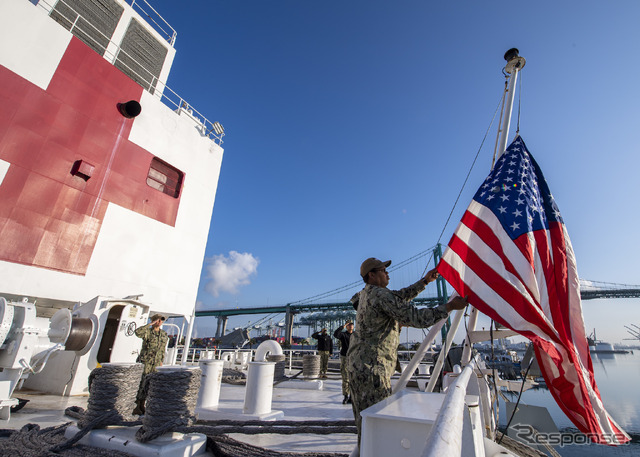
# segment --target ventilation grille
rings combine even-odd
[[[101,55],[104,55],[106,48],[123,13],[123,7],[117,4],[115,0],[59,0],[50,15],[54,19],[82,41]]]
[[[140,23],[133,19],[130,24],[121,43],[121,50],[114,65],[139,84],[153,94],[167,54],[167,48],[159,41],[152,36]]]

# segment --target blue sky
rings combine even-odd
[[[358,280],[359,264],[369,256],[401,261],[435,245],[501,97],[503,53],[515,46],[528,61],[521,78],[521,134],[543,170],[570,232],[581,278],[640,285],[637,263],[640,249],[636,241],[639,153],[635,137],[639,122],[638,60],[640,3],[631,1],[601,2],[550,2],[302,1],[188,1],[153,0],[152,5],[177,31],[177,53],[168,85],[208,118],[222,122],[226,130],[225,151],[199,295],[199,309],[276,305],[309,297]],[[640,323],[640,300],[593,300],[583,304],[587,329],[597,327],[599,337],[617,342],[627,335],[622,324]],[[496,131],[493,127],[441,242],[446,243],[478,186],[489,171]],[[223,288],[213,286],[209,274],[211,265],[236,267],[215,270],[226,274]],[[214,325],[213,319],[199,322],[198,335],[205,336]]]

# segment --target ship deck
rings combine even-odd
[[[350,404],[342,405],[341,381],[339,374],[330,373],[328,379],[322,380],[322,390],[302,389],[287,387],[275,387],[273,391],[272,411],[281,411],[285,414],[279,420],[294,421],[325,420],[350,420],[354,418]],[[22,390],[14,392],[14,397],[24,399],[29,401],[22,409],[12,414],[10,420],[0,422],[0,428],[17,430],[28,424],[37,424],[43,428],[76,421],[64,414],[64,410],[71,406],[87,407],[88,396],[63,397],[55,395],[48,395],[33,391]],[[275,434],[244,435],[235,433],[228,435],[233,439],[275,451],[296,452],[331,452],[349,454],[355,446],[357,439],[355,434],[341,433],[328,435],[306,434],[283,435]],[[226,414],[225,419],[229,419],[228,413],[242,414],[245,394],[245,386],[222,383],[218,409]],[[289,386],[294,381],[286,381]],[[302,384],[305,381],[296,381]]]

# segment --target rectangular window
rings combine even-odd
[[[153,158],[149,170],[147,180],[147,185],[172,197],[177,198],[180,194],[184,173],[157,158]]]

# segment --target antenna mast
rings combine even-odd
[[[502,120],[498,131],[499,139],[497,147],[496,161],[505,151],[508,137],[518,72],[523,68],[526,62],[524,58],[519,56],[519,50],[516,48],[511,48],[505,53],[504,58],[507,62],[504,71],[510,75],[507,90],[505,103],[504,116]],[[461,361],[467,364],[471,358],[471,353],[472,343],[470,335],[476,328],[478,317],[478,310],[472,306],[469,316],[468,329],[468,333],[465,339]]]
[[[519,56],[519,50],[516,48],[511,48],[505,53],[504,58],[507,62],[504,71],[510,75],[506,95],[506,104],[500,130],[499,131],[500,138],[498,143],[497,158],[499,158],[504,152],[506,148],[510,125],[518,73],[525,65],[526,61],[523,57]]]

